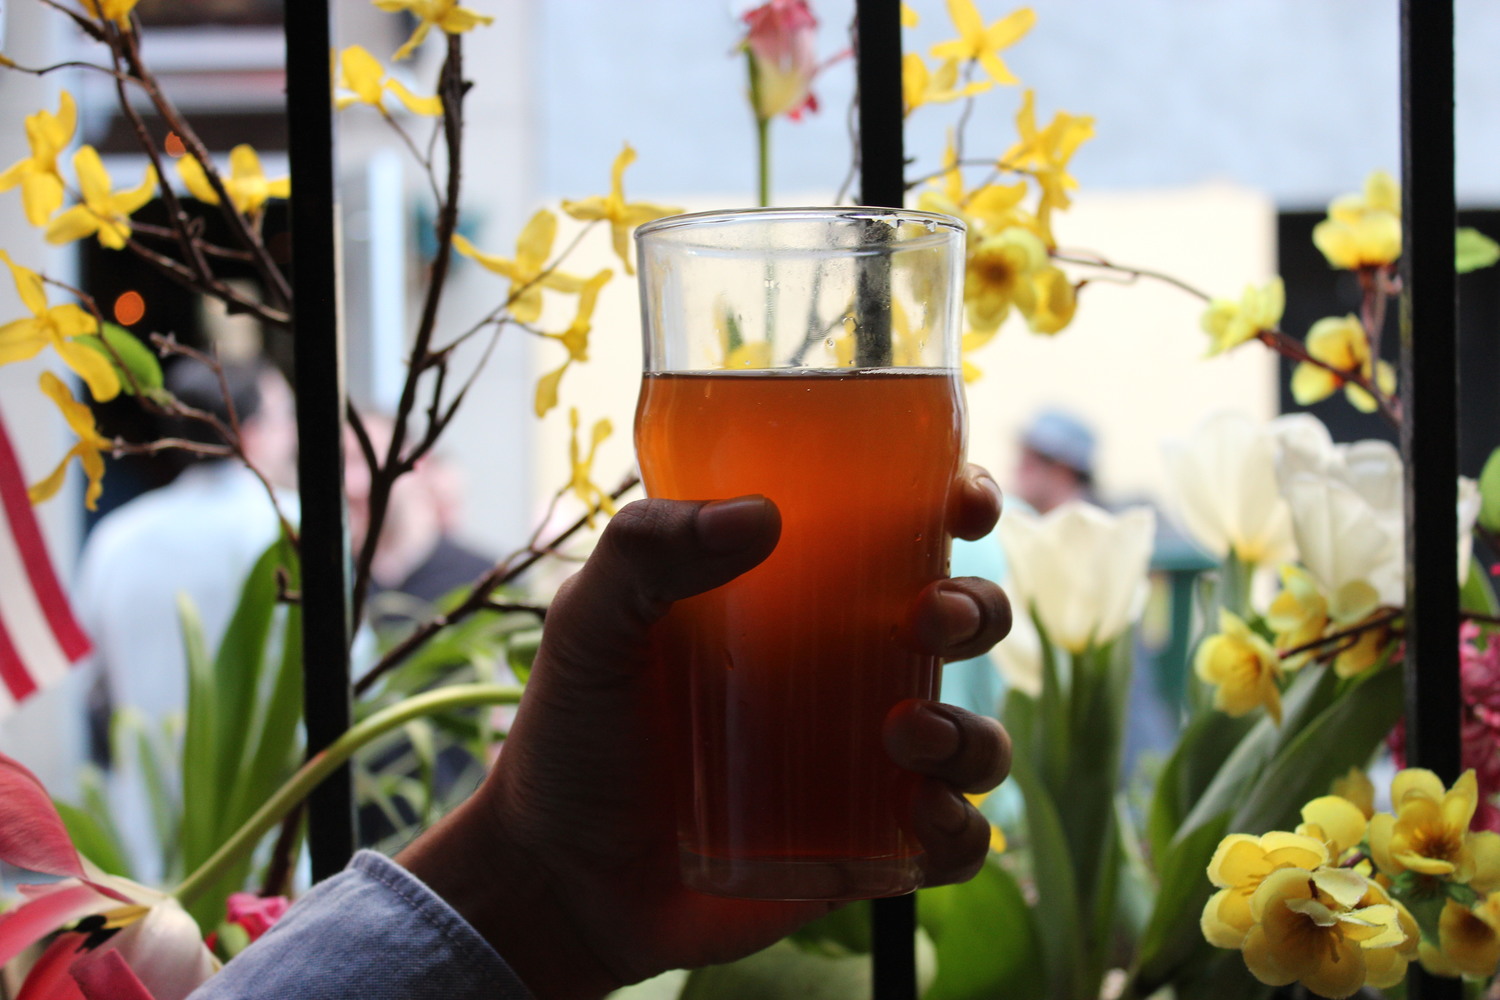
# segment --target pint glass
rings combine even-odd
[[[852,899],[901,894],[917,887],[921,854],[909,817],[917,778],[896,768],[882,748],[882,722],[903,699],[936,697],[941,663],[916,647],[910,624],[919,593],[947,573],[947,515],[963,457],[966,431],[959,356],[964,230],[959,220],[929,213],[860,208],[731,211],[662,218],[637,230],[645,346],[644,374],[634,430],[641,471],[649,496],[702,501],[762,493],[779,508],[783,528],[775,549],[762,564],[712,592],[678,602],[657,630],[658,666],[681,728],[677,784],[678,834],[684,882],[700,891],[754,899]]]

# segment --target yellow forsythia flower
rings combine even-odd
[[[1392,878],[1407,870],[1460,883],[1470,883],[1481,892],[1500,887],[1500,834],[1468,832],[1478,801],[1477,781],[1474,770],[1468,770],[1445,792],[1441,780],[1431,771],[1411,767],[1398,773],[1392,782],[1391,792],[1394,814],[1378,813],[1369,821],[1369,851],[1381,871]]]
[[[1291,868],[1306,874],[1331,860],[1325,842],[1318,838],[1273,830],[1259,837],[1232,833],[1219,843],[1207,870],[1209,879],[1219,889],[1205,906],[1200,921],[1202,932],[1209,943],[1221,948],[1240,948],[1254,923],[1249,902],[1264,880],[1276,871]]]
[[[1238,302],[1225,299],[1213,299],[1201,319],[1201,328],[1213,338],[1208,354],[1216,355],[1254,338],[1263,330],[1274,330],[1278,328],[1284,311],[1285,301],[1284,284],[1279,275],[1263,288],[1247,286]]]
[[[1020,289],[1033,273],[1046,266],[1048,259],[1045,243],[1034,233],[1021,227],[1010,227],[996,234],[984,237],[974,245],[966,263],[964,296],[969,323],[979,332],[995,331],[1007,317]]]
[[[978,62],[996,83],[1007,85],[1019,82],[1000,58],[999,52],[1017,43],[1035,25],[1036,15],[1031,8],[1021,8],[986,27],[979,11],[972,0],[947,0],[948,12],[959,34],[957,38],[934,45],[929,52],[935,59]]]
[[[1347,678],[1364,673],[1380,662],[1392,640],[1392,631],[1388,623],[1365,628],[1359,632],[1353,643],[1338,653],[1333,662],[1334,670],[1338,677]],[[1364,624],[1381,616],[1382,612],[1378,609],[1357,624]]]
[[[1377,386],[1388,395],[1395,391],[1395,372],[1387,361],[1375,362],[1371,354],[1369,339],[1361,321],[1353,315],[1342,317],[1329,317],[1318,321],[1310,328],[1306,340],[1307,351],[1314,358],[1340,370],[1359,374],[1368,379],[1374,374]],[[1350,404],[1363,412],[1373,412],[1377,405],[1375,399],[1366,391],[1335,372],[1308,362],[1301,362],[1294,371],[1291,382],[1291,394],[1300,405],[1310,405],[1328,397],[1340,387],[1344,387]]]
[[[1215,686],[1214,706],[1232,716],[1241,716],[1263,705],[1279,726],[1281,719],[1280,681],[1281,671],[1278,653],[1240,618],[1228,610],[1220,609],[1220,631],[1203,642],[1195,657],[1194,668],[1200,679]]]
[[[556,237],[557,216],[545,207],[535,213],[518,236],[514,258],[508,259],[480,251],[461,235],[454,235],[453,247],[460,254],[474,260],[487,269],[510,279],[511,285],[508,307],[513,318],[522,323],[532,323],[540,317],[543,301],[543,287],[570,294],[580,293],[585,285],[584,279],[546,266]]]
[[[65,90],[60,93],[59,111],[55,114],[42,110],[25,118],[25,129],[31,150],[30,156],[15,163],[0,174],[0,191],[7,191],[19,185],[28,222],[34,226],[44,226],[52,214],[61,207],[64,199],[64,183],[57,165],[57,157],[71,143],[76,125],[76,105],[71,95]]]
[[[62,380],[50,372],[43,372],[40,378],[41,390],[55,402],[78,441],[49,475],[29,489],[28,494],[32,504],[38,504],[54,496],[63,484],[70,461],[77,456],[88,480],[84,505],[90,510],[96,509],[98,497],[102,494],[102,479],[104,471],[103,453],[113,448],[113,443],[98,433],[92,410],[85,404],[75,400]]]
[[[635,273],[629,254],[630,235],[635,227],[657,218],[680,213],[682,208],[662,206],[650,203],[626,203],[623,189],[624,170],[637,158],[634,149],[626,144],[614,162],[611,174],[611,190],[608,196],[594,196],[578,201],[563,200],[562,209],[572,217],[581,221],[605,220],[609,222],[614,250],[623,263],[627,276]]]
[[[991,88],[994,83],[990,80],[970,81],[960,88],[958,84],[959,64],[958,59],[948,59],[941,62],[936,72],[930,72],[920,54],[912,52],[903,56],[902,73],[904,115],[910,115],[916,108],[929,104],[945,103],[974,96]]]
[[[1050,335],[1059,332],[1071,323],[1077,307],[1076,288],[1060,268],[1048,265],[1035,270],[1017,287],[1014,300],[1032,332]]]
[[[586,521],[591,529],[594,525],[594,514],[600,510],[611,516],[616,512],[616,508],[608,493],[592,480],[592,466],[599,444],[612,434],[612,422],[607,418],[602,418],[593,425],[589,449],[581,458],[578,439],[579,415],[576,407],[569,410],[570,431],[569,454],[571,473],[569,487],[586,507]]]
[[[580,292],[577,313],[573,322],[566,330],[558,334],[543,333],[542,336],[560,341],[569,352],[561,367],[543,376],[538,382],[535,401],[535,412],[539,418],[558,405],[558,395],[561,378],[572,362],[583,362],[588,360],[588,342],[592,327],[592,316],[599,292],[612,276],[613,272],[607,269],[597,273],[584,284]]]
[[[1034,91],[1027,89],[1016,118],[1020,141],[1001,157],[1001,163],[1008,168],[1027,171],[1035,178],[1042,191],[1036,214],[1036,223],[1039,233],[1049,246],[1055,245],[1050,220],[1052,211],[1066,209],[1071,203],[1067,193],[1078,186],[1077,181],[1066,171],[1071,158],[1082,143],[1093,136],[1094,119],[1090,116],[1078,116],[1062,111],[1056,112],[1047,127],[1039,130],[1035,123]]]
[[[50,344],[64,362],[86,382],[94,399],[103,402],[114,398],[120,391],[120,378],[105,356],[78,342],[78,338],[97,333],[98,326],[95,317],[74,303],[49,306],[40,274],[13,262],[5,251],[0,250],[0,259],[9,267],[20,299],[33,315],[0,326],[0,364],[33,358]]]
[[[1343,269],[1389,265],[1400,256],[1402,241],[1400,190],[1396,181],[1386,171],[1375,171],[1367,178],[1362,194],[1348,194],[1335,199],[1329,206],[1329,217],[1314,228],[1313,242],[1333,267]]]
[[[233,206],[241,213],[252,216],[258,214],[269,198],[286,199],[289,195],[290,178],[267,179],[256,151],[247,144],[239,144],[232,149],[230,155],[230,175],[220,177]],[[178,170],[192,197],[209,204],[219,204],[219,197],[209,180],[203,167],[193,155],[184,155],[177,159]]]
[[[1389,986],[1403,978],[1410,958],[1414,956],[1418,937],[1414,923],[1379,885],[1350,869],[1322,867],[1310,872],[1287,868],[1273,873],[1263,881],[1251,899],[1252,928],[1245,937],[1242,953],[1248,970],[1263,983],[1278,986],[1300,981],[1312,993],[1337,1000],[1352,995],[1364,985]]]
[[[129,28],[129,16],[139,0],[81,0],[90,14],[96,17],[112,21],[122,28]]]
[[[388,113],[383,103],[384,91],[390,90],[408,111],[418,115],[437,116],[443,113],[442,99],[438,96],[422,97],[412,93],[405,85],[393,77],[387,77],[385,69],[376,58],[361,46],[355,45],[343,49],[340,58],[340,77],[337,85],[351,93],[336,97],[335,106],[341,110],[355,103],[363,103],[374,107],[383,114]]]
[[[46,229],[45,237],[49,243],[60,244],[95,235],[101,245],[109,249],[123,249],[131,234],[130,216],[155,197],[159,178],[153,165],[148,165],[142,183],[132,191],[116,193],[112,190],[112,182],[96,150],[91,146],[83,146],[74,154],[73,163],[78,179],[82,201],[56,217]]]
[[[1281,652],[1303,646],[1320,638],[1323,634],[1328,623],[1328,602],[1310,575],[1302,568],[1286,563],[1280,570],[1282,588],[1272,602],[1266,614],[1266,623],[1276,635],[1276,648]],[[1285,669],[1295,669],[1305,663],[1312,653],[1304,652],[1284,661]]]
[[[375,6],[382,10],[390,12],[407,12],[418,19],[418,25],[410,37],[392,57],[398,61],[407,58],[425,39],[432,27],[436,27],[448,34],[458,34],[466,32],[477,26],[492,24],[493,18],[468,9],[459,5],[456,0],[372,0]]]

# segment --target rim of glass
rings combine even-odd
[[[926,225],[928,234],[889,244],[872,242],[858,248],[846,248],[840,251],[847,253],[849,249],[892,250],[916,250],[946,242],[955,234],[962,236],[966,233],[966,223],[953,216],[927,211],[866,206],[750,208],[706,211],[662,217],[643,224],[634,231],[637,242],[649,237],[669,236],[681,239],[681,246],[696,246],[690,238],[683,239],[688,233],[748,223],[800,222],[805,223],[841,221],[856,222],[914,223]],[[705,249],[726,250],[722,245],[702,244]]]

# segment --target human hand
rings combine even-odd
[[[565,584],[550,608],[544,638],[517,718],[495,769],[476,795],[396,859],[449,901],[491,943],[539,998],[592,997],[667,969],[725,962],[769,945],[836,904],[737,900],[702,895],[681,885],[662,706],[650,678],[650,630],[673,602],[720,585],[759,564],[774,548],[780,529],[780,514],[764,497],[744,497],[711,503],[650,500],[629,505],[613,518],[584,568]],[[915,799],[914,827],[925,851],[924,883],[932,885],[968,879],[987,855],[989,825],[960,793],[992,789],[1008,772],[1011,745],[999,723],[950,706],[912,700],[893,707],[883,735],[893,761],[925,777]],[[927,651],[948,659],[967,658],[987,649],[1010,629],[1010,608],[998,587],[979,579],[951,579],[932,584],[919,601],[915,633]],[[971,466],[963,478],[950,519],[954,535],[974,539],[987,533],[999,515],[1000,491],[988,474]]]

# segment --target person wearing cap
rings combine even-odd
[[[1042,515],[1070,500],[1092,500],[1095,465],[1096,438],[1092,429],[1075,415],[1059,409],[1047,409],[1038,413],[1022,432],[1020,456],[1015,476],[1014,493],[1022,501]]]

